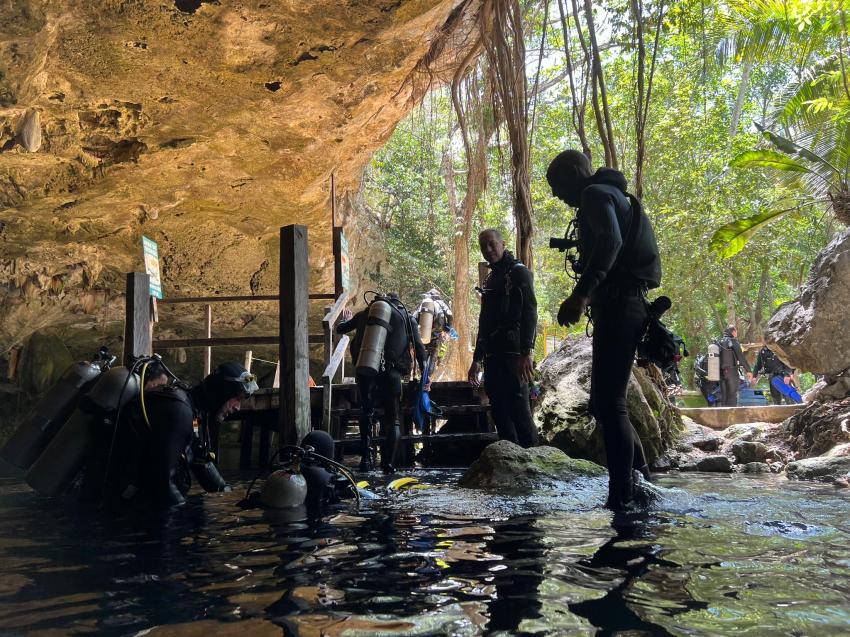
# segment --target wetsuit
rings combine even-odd
[[[660,258],[655,237],[649,219],[637,206],[633,206],[626,193],[626,181],[622,173],[613,169],[601,168],[592,176],[583,190],[577,216],[581,261],[581,275],[572,294],[589,297],[593,327],[591,385],[591,411],[602,428],[609,473],[609,507],[620,508],[632,500],[632,468],[648,475],[647,463],[640,439],[629,419],[626,404],[626,393],[636,350],[647,320],[645,291],[659,286],[661,279]]]
[[[415,323],[399,301],[386,298],[393,307],[383,353],[383,368],[375,375],[356,374],[356,381],[360,395],[361,407],[360,429],[361,447],[361,471],[371,468],[370,453],[372,420],[374,413],[376,396],[383,410],[381,420],[381,434],[384,440],[381,452],[381,465],[386,470],[393,470],[401,432],[400,421],[400,403],[403,378],[409,376],[412,370],[412,362],[409,350],[412,343],[415,350],[415,356],[421,370],[424,366],[425,352]],[[368,309],[364,309],[337,327],[337,332],[343,334],[356,330],[355,336],[351,343],[352,359],[356,365],[368,319]]]
[[[532,275],[528,268],[506,250],[501,260],[489,266],[490,272],[483,284],[478,332],[473,359],[484,365],[484,387],[490,401],[492,414],[500,439],[508,440],[527,448],[537,444],[537,433],[531,415],[528,394],[528,384],[519,379],[516,372],[518,356],[532,354],[536,335],[537,307]]]
[[[748,372],[752,371],[741,349],[739,341],[727,333],[717,342],[720,349],[721,386],[722,406],[731,407],[737,406],[740,381],[738,369],[740,365]]]
[[[759,351],[753,371],[753,375],[768,374],[770,391],[773,404],[777,405],[782,404],[783,398],[787,404],[802,403],[802,398],[794,387],[785,383],[784,379],[792,375],[794,371],[783,363],[769,347],[765,346]]]

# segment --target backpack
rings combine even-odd
[[[647,306],[648,316],[646,328],[643,336],[637,345],[637,365],[645,367],[648,363],[653,363],[662,370],[676,364],[684,356],[689,355],[683,339],[672,331],[660,320],[660,316],[670,307],[669,297],[660,297]]]

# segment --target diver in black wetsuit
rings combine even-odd
[[[144,395],[144,412],[149,431],[139,464],[139,474],[134,486],[149,500],[162,507],[183,504],[191,482],[189,471],[207,492],[229,489],[214,464],[209,446],[209,425],[216,421],[222,421],[231,413],[238,410],[243,399],[251,395],[257,388],[254,377],[237,363],[224,363],[218,367],[197,386],[188,390],[178,385],[161,386]],[[198,434],[194,429],[195,420],[199,423]],[[125,493],[125,498],[133,493]]]
[[[555,197],[576,208],[580,258],[580,277],[572,293],[561,305],[557,318],[561,325],[577,323],[589,304],[593,323],[593,353],[591,379],[591,411],[603,430],[609,474],[609,494],[606,506],[617,511],[626,508],[634,501],[633,467],[649,478],[649,471],[640,440],[628,416],[626,405],[626,391],[638,343],[644,330],[647,317],[646,291],[660,286],[661,276],[660,256],[649,219],[627,194],[625,177],[617,170],[602,168],[593,173],[589,159],[580,151],[568,150],[558,155],[547,169],[547,180]]]
[[[744,367],[748,379],[752,384],[753,374],[748,362],[742,351],[741,346],[737,338],[737,329],[733,324],[724,329],[724,335],[716,342],[720,349],[721,391],[723,406],[730,407],[737,407],[740,382],[739,367]]]
[[[356,377],[361,403],[360,435],[361,439],[361,459],[359,469],[365,471],[371,469],[370,437],[376,397],[384,411],[381,420],[381,434],[384,438],[381,453],[381,468],[386,473],[393,473],[401,432],[401,408],[402,380],[410,376],[413,362],[410,353],[412,348],[420,370],[424,369],[425,353],[416,324],[395,293],[389,293],[386,298],[392,307],[383,354],[383,368],[374,376],[357,373]],[[353,315],[348,310],[343,314],[344,321],[337,326],[336,331],[342,334],[357,330],[350,346],[352,358],[356,365],[367,325],[369,307]]]

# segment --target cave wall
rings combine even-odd
[[[278,227],[298,222],[309,226],[312,292],[332,290],[331,224],[328,178],[335,172],[342,224],[356,227],[355,207],[343,204],[356,199],[364,166],[434,79],[423,69],[449,71],[472,41],[478,4],[470,0],[266,1],[130,0],[0,0],[0,353],[7,353],[37,331],[63,330],[66,338],[98,339],[121,334],[124,273],[142,268],[141,234],[159,242],[165,295],[275,293],[278,281]],[[217,333],[274,323],[265,309],[216,308]],[[173,325],[196,326],[197,316],[173,316]]]

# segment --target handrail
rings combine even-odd
[[[345,352],[349,342],[349,335],[342,335],[322,375],[322,383],[323,389],[322,394],[323,400],[322,419],[323,429],[329,432],[331,423],[332,397],[332,381],[340,364],[344,361]],[[341,300],[345,294],[345,292],[340,296]]]
[[[343,310],[348,300],[348,291],[343,290],[332,307],[330,309],[325,315],[322,320],[323,327],[327,329],[331,328]]]
[[[322,374],[323,383],[328,379],[332,379],[344,357],[346,348],[349,342],[349,338],[348,335],[343,335],[335,348],[328,364]]]
[[[279,336],[241,336],[235,337],[194,338],[180,339],[157,339],[153,340],[153,349],[169,349],[183,347],[198,347],[229,346],[253,344],[258,345],[272,345],[279,344],[280,340]],[[321,335],[308,335],[308,342],[311,344],[320,344],[324,343],[324,337]]]
[[[158,304],[174,304],[197,303],[230,302],[272,301],[280,301],[280,295],[250,295],[248,296],[217,296],[195,297],[179,297],[158,299]],[[307,295],[310,300],[322,300],[335,299],[336,295],[332,293],[315,293]]]

